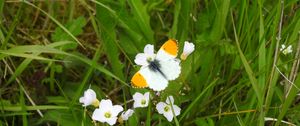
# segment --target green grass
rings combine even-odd
[[[145,1],[139,0],[103,0],[37,1],[33,2],[18,0],[0,1],[0,101],[0,125],[6,126],[49,125],[80,125],[84,126],[95,125],[106,125],[99,122],[95,124],[91,118],[94,107],[82,107],[78,99],[82,96],[84,91],[90,87],[96,91],[98,99],[111,99],[114,104],[121,104],[128,109],[132,107],[132,95],[136,92],[142,92],[151,91],[152,96],[151,105],[146,108],[138,108],[130,119],[121,125],[129,126],[136,125],[183,125],[212,126],[227,125],[231,126],[242,125],[288,125],[280,121],[284,121],[300,126],[300,114],[299,93],[300,81],[299,72],[300,34],[300,20],[299,1],[295,0],[284,1],[278,0],[152,0]],[[182,72],[179,78],[170,82],[167,88],[157,96],[149,89],[138,89],[130,87],[130,79],[140,68],[133,62],[136,54],[142,52],[145,44],[154,44],[156,51],[169,38],[173,38],[179,41],[179,55],[182,51],[184,41],[192,41],[196,47],[195,51],[185,61],[181,61]],[[175,102],[181,109],[181,114],[170,122],[156,111],[154,104],[164,100],[169,95],[174,96]],[[282,44],[293,46],[293,52],[285,55],[279,50]],[[265,117],[273,118],[278,121],[265,121]]]

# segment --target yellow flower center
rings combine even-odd
[[[144,105],[146,104],[146,100],[144,98],[142,101],[141,99],[141,104]]]
[[[111,113],[109,112],[107,112],[103,115],[107,118],[110,118],[111,117]]]
[[[182,61],[183,60],[186,60],[187,56],[186,54],[182,53],[180,57]]]
[[[151,62],[152,60],[152,58],[151,57],[147,57],[147,62]]]
[[[97,99],[95,99],[92,104],[94,107],[98,107],[99,105],[99,100]]]
[[[165,112],[167,112],[171,109],[170,108],[169,106],[165,106],[164,109]]]

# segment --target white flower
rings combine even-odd
[[[180,58],[183,60],[185,60],[195,49],[195,45],[192,43],[187,42],[189,41],[185,41],[184,46],[184,48]]]
[[[147,91],[144,95],[140,93],[136,92],[133,96],[134,102],[134,107],[133,105],[134,108],[143,107],[147,107],[149,102],[149,97],[150,93],[148,92]]]
[[[110,125],[114,125],[116,122],[118,114],[122,111],[123,111],[123,107],[119,105],[114,105],[113,107],[112,102],[111,100],[101,100],[100,104],[98,109],[94,109],[96,110],[93,112],[92,119],[95,120],[105,123],[106,122]]]
[[[292,45],[290,45],[286,48],[287,47],[283,44],[282,43],[280,50],[280,51],[285,55],[292,52]]]
[[[99,102],[97,98],[96,97],[96,93],[91,89],[89,89],[84,92],[84,96],[79,99],[79,102],[83,104],[83,106],[94,105],[96,107],[100,106],[99,105]]]
[[[129,117],[133,115],[132,114],[135,112],[131,109],[127,109],[129,110],[122,112],[121,116],[122,120],[128,120]]]
[[[148,62],[154,60],[155,56],[154,50],[154,46],[150,44],[147,44],[144,48],[144,53],[138,53],[136,56],[134,61],[137,65],[146,66],[150,63]]]
[[[166,102],[159,102],[156,106],[157,111],[161,114],[162,114],[166,117],[169,122],[171,122],[173,119],[174,115],[177,116],[180,114],[181,109],[176,105],[174,105],[174,100],[173,96],[169,96],[166,100]],[[172,108],[173,106],[174,113],[173,115]]]

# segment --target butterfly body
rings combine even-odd
[[[150,70],[154,71],[155,72],[159,72],[165,79],[166,77],[165,73],[162,72],[160,67],[162,66],[160,65],[158,60],[152,60],[154,61],[149,61],[149,66]]]

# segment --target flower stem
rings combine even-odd
[[[147,115],[146,126],[151,126],[151,100],[147,101],[149,102],[148,105],[148,110]],[[149,94],[149,98],[150,100],[150,96]]]
[[[175,122],[176,126],[180,126],[178,120],[176,116],[173,108],[173,104],[168,96],[167,99],[168,99],[171,106],[172,112]]]

